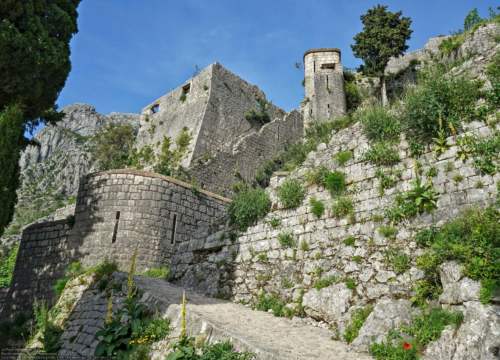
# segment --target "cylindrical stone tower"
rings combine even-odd
[[[304,80],[305,96],[302,107],[306,127],[315,122],[322,122],[346,114],[346,104],[344,86],[343,68],[341,62],[341,53],[339,49],[333,48],[319,48],[306,51],[304,55],[304,66],[305,76]]]

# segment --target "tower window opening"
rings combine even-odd
[[[330,109],[330,104],[327,104],[328,109]]]
[[[171,244],[174,244],[175,242],[176,231],[177,223],[177,214],[174,214],[173,216],[171,232]]]
[[[323,63],[325,64],[321,64],[321,69],[330,69],[335,70],[336,66],[336,64],[334,63]]]
[[[316,63],[317,62],[313,61],[313,72],[316,72]]]
[[[326,84],[328,90],[329,87],[329,78],[327,74],[326,79]]]
[[[182,88],[182,90],[183,94],[187,95],[190,91],[191,84],[189,83],[185,85]]]
[[[115,223],[113,231],[112,239],[112,243],[114,243],[116,242],[117,234],[119,223],[120,215],[120,211],[117,211],[115,217]]]

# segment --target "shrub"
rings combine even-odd
[[[343,166],[350,160],[351,160],[353,156],[353,152],[349,150],[345,151],[341,151],[335,155],[335,159],[338,165]]]
[[[345,239],[344,239],[343,243],[347,246],[354,246],[355,242],[355,240],[356,240],[354,236],[350,236]]]
[[[376,165],[383,166],[387,166],[397,164],[400,160],[399,154],[397,148],[392,144],[388,142],[378,142],[371,145],[370,149],[363,155],[363,159],[372,163]]]
[[[170,138],[166,136],[164,136],[161,146],[161,150],[154,167],[155,172],[163,175],[170,176],[175,175],[182,160],[186,154],[190,143],[192,139],[192,135],[187,127],[183,127],[183,128],[175,140],[176,145],[175,149],[171,149],[172,142]]]
[[[354,279],[350,278],[346,278],[344,281],[345,284],[348,289],[355,290],[357,285]]]
[[[455,51],[462,45],[465,40],[465,36],[462,32],[462,34],[457,34],[449,37],[443,40],[439,45],[439,50],[445,55],[449,55]]]
[[[283,232],[278,235],[278,240],[281,246],[284,247],[290,248],[296,246],[295,241],[291,232]]]
[[[438,195],[433,187],[431,182],[422,183],[420,178],[416,178],[413,182],[413,187],[407,192],[397,195],[395,201],[395,205],[386,211],[386,217],[395,222],[399,222],[425,212],[432,212],[437,206]]]
[[[431,342],[438,339],[446,326],[450,325],[454,325],[455,329],[459,327],[463,320],[463,314],[459,312],[452,312],[438,308],[433,308],[414,318],[409,326],[406,326],[402,328],[405,333],[412,336],[421,347],[424,347]]]
[[[258,310],[267,312],[267,311],[271,310],[274,316],[281,317],[285,316],[285,304],[277,295],[271,294],[266,294],[261,292],[258,297],[257,302],[255,305],[255,309]]]
[[[358,115],[363,127],[364,133],[368,139],[375,142],[386,141],[398,141],[401,130],[401,126],[399,121],[395,116],[391,115],[385,107],[376,106],[367,109]]]
[[[323,278],[318,279],[314,282],[313,287],[314,288],[318,290],[320,290],[338,282],[338,278],[335,276],[331,275]]]
[[[482,301],[487,303],[490,299],[485,295],[500,287],[500,273],[498,269],[498,260],[500,256],[500,249],[498,241],[500,232],[500,211],[491,206],[485,209],[470,209],[454,220],[447,223],[440,228],[431,228],[420,231],[416,236],[416,240],[419,245],[428,248],[427,252],[417,259],[417,266],[425,272],[425,282],[419,285],[425,289],[441,288],[438,266],[446,261],[454,260],[463,264],[464,275],[476,280],[481,281],[482,287],[488,289],[483,291]],[[423,296],[431,297],[437,293],[423,292]],[[415,299],[421,302],[423,299]]]
[[[365,307],[355,310],[352,315],[350,323],[346,328],[344,335],[344,339],[347,343],[351,343],[355,339],[358,337],[359,331],[363,325],[365,321],[371,313],[373,309],[373,307],[369,305]]]
[[[245,113],[245,119],[251,123],[255,123],[259,125],[263,125],[271,121],[270,114],[269,116],[268,109],[269,105],[267,101],[265,99],[261,98],[257,98],[258,110],[252,109],[249,111]]]
[[[129,166],[129,158],[133,148],[135,139],[135,130],[131,125],[125,124],[124,125],[110,124],[96,134],[92,140],[91,148],[91,152],[98,165],[100,170],[105,170],[125,168]]]
[[[43,350],[48,353],[56,353],[60,349],[61,345],[60,338],[64,330],[57,326],[50,320],[49,315],[49,311],[47,306],[45,302],[34,302],[34,314],[36,325],[36,330],[42,334],[40,339],[43,346]]]
[[[500,159],[498,155],[500,152],[500,131],[496,131],[493,136],[485,138],[480,138],[467,135],[460,138],[457,142],[459,149],[457,156],[460,159],[464,161],[468,158],[472,156],[474,166],[483,173],[490,175],[494,175],[500,167]]]
[[[237,226],[240,230],[244,231],[248,227],[253,224],[259,219],[265,216],[269,211],[271,207],[271,202],[267,193],[261,189],[248,188],[240,192],[234,197],[232,202],[229,207],[228,211],[231,223]]]
[[[332,207],[332,210],[333,214],[336,218],[340,218],[345,217],[349,215],[352,215],[354,211],[354,207],[352,201],[349,197],[339,197],[335,202]]]
[[[278,228],[281,224],[281,220],[280,218],[272,217],[268,222],[270,226],[274,229]]]
[[[149,269],[143,273],[143,275],[151,278],[164,279],[168,279],[170,272],[169,268],[167,267],[156,267],[158,268],[153,268]]]
[[[3,260],[0,256],[0,288],[9,287],[11,282],[16,262],[19,245],[14,245],[10,250],[5,258]]]
[[[341,194],[345,191],[346,187],[345,173],[337,171],[334,171],[327,174],[324,179],[324,187],[329,191],[332,196],[340,195]]]
[[[382,225],[384,226],[380,226],[377,230],[379,234],[387,238],[395,238],[398,232],[398,229],[392,226],[388,226]]]
[[[346,70],[344,73],[344,88],[346,99],[346,109],[349,114],[353,113],[359,106],[362,102],[362,96],[361,92],[355,82],[354,74],[347,74]]]
[[[286,179],[283,183],[277,190],[277,194],[279,199],[281,203],[285,209],[296,208],[301,205],[305,197],[305,191],[303,187],[299,181],[295,179]]]
[[[379,182],[379,187],[378,185],[379,193],[381,196],[385,193],[385,189],[391,188],[395,186],[401,176],[401,172],[392,170],[384,172],[385,171],[381,169],[377,169],[375,176],[378,178]]]
[[[311,198],[310,200],[311,212],[319,219],[323,215],[325,210],[325,206],[323,202],[320,200],[315,199],[317,198]]]
[[[238,352],[230,342],[228,341],[211,344],[204,344],[201,348],[196,344],[196,340],[193,338],[185,337],[181,337],[178,342],[174,343],[172,347],[173,351],[168,354],[165,360],[242,360],[251,360],[256,358],[252,353],[246,352]]]
[[[80,275],[84,272],[83,268],[80,262],[76,261],[77,262],[72,262],[67,268],[63,277],[57,280],[54,286],[54,291],[57,297],[59,297],[63,291],[67,283],[68,282],[73,279]]]
[[[385,253],[385,260],[388,265],[398,274],[404,273],[405,271],[409,270],[410,266],[410,257],[406,254],[400,250],[396,249],[388,249]]]
[[[461,128],[462,121],[472,121],[476,116],[476,103],[479,99],[481,94],[481,83],[459,76],[445,77],[440,69],[433,69],[424,73],[419,80],[418,86],[410,88],[405,97],[405,104],[403,118],[403,126],[408,138],[413,138],[423,143],[429,143],[432,139],[437,137],[440,130],[444,131],[447,137]]]

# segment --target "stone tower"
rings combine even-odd
[[[306,51],[304,55],[304,66],[305,76],[304,80],[305,96],[302,107],[304,118],[304,122],[306,127],[313,122],[318,121],[326,121],[332,118],[346,114],[346,104],[344,88],[343,68],[341,62],[341,53],[339,49],[333,48],[319,48]]]

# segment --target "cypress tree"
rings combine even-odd
[[[70,40],[77,31],[77,10],[80,0],[1,0],[0,5],[0,75],[0,157],[0,164],[2,171],[0,182],[0,236],[12,217],[16,199],[15,191],[19,182],[19,152],[28,143],[24,138],[25,131],[31,131],[41,123],[54,122],[60,119],[62,115],[57,113],[55,103],[71,69],[70,58]]]

